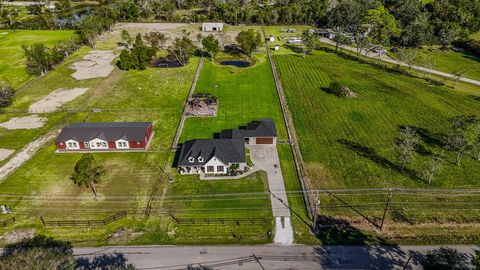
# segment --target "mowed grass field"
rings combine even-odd
[[[460,166],[454,165],[454,155],[447,151],[443,154],[444,165],[431,184],[427,183],[425,173],[432,152],[441,154],[441,138],[448,132],[450,125],[447,119],[460,114],[478,114],[480,110],[478,99],[480,92],[459,84],[454,91],[451,87],[431,85],[424,80],[383,71],[372,65],[359,63],[324,51],[315,51],[314,56],[307,56],[304,60],[294,55],[278,55],[274,58],[281,75],[306,167],[308,177],[315,187],[333,190],[336,196],[321,194],[322,205],[320,212],[324,215],[330,215],[360,224],[360,228],[373,232],[374,225],[360,216],[359,212],[379,224],[389,192],[379,192],[353,191],[357,189],[401,187],[432,189],[478,188],[480,174],[478,170],[479,163],[470,156],[465,158]],[[386,229],[381,235],[401,243],[469,243],[479,241],[474,224],[478,221],[477,203],[474,194],[453,195],[443,194],[405,194],[394,192],[390,210],[387,214]],[[403,126],[412,126],[420,130],[422,148],[415,152],[413,160],[402,173],[398,168],[395,140]],[[322,89],[336,80],[358,94],[358,98],[344,99],[328,94]],[[334,189],[354,189],[350,192],[335,192]],[[345,243],[341,238],[335,243]]]
[[[445,51],[441,50],[438,46],[434,46],[421,49],[415,49],[416,55],[415,63],[421,66],[425,64],[425,59],[426,59],[433,64],[433,69],[449,73],[453,73],[460,72],[463,76],[471,79],[480,80],[480,57],[474,55],[468,52]],[[393,57],[399,57],[394,54]]]
[[[440,145],[437,139],[446,133],[450,126],[448,120],[454,116],[464,114],[479,114],[480,104],[471,94],[459,93],[447,87],[430,85],[423,80],[386,72],[369,65],[342,58],[334,54],[319,51],[303,60],[295,56],[275,56],[275,60],[280,71],[290,107],[293,115],[308,173],[318,187],[329,188],[403,187],[442,188],[479,187],[478,163],[470,157],[465,158],[460,166],[453,165],[453,155],[449,152],[445,153],[446,165],[431,185],[426,184],[422,173],[429,159],[429,152],[440,152]],[[403,126],[412,126],[422,130],[424,140],[422,144],[426,153],[416,153],[415,160],[407,167],[415,176],[399,172],[396,167],[395,139]],[[333,81],[338,81],[359,95],[358,98],[342,99],[322,91]]]
[[[15,31],[9,30],[0,30],[0,55],[2,56],[0,60],[0,79],[4,80],[11,84],[15,89],[30,79],[35,77],[35,75],[29,74],[25,68],[25,60],[22,45],[30,45],[36,43],[42,43],[50,47],[61,41],[67,40],[75,35],[73,30],[37,30],[33,31],[29,30],[19,30]]]

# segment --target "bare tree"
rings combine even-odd
[[[407,127],[401,131],[397,140],[397,147],[399,152],[398,155],[400,166],[402,172],[404,171],[405,167],[411,160],[412,154],[415,148],[418,144],[420,140],[415,128]]]
[[[431,159],[429,163],[429,167],[427,168],[426,175],[428,179],[428,183],[431,184],[432,181],[436,174],[440,171],[444,161],[442,157],[443,155],[443,150],[442,153],[439,155],[433,154],[431,155]]]
[[[411,49],[401,49],[398,54],[400,61],[406,63],[410,70],[412,68],[416,58],[416,51]]]
[[[460,69],[452,73],[453,75],[453,87],[454,89],[464,74],[467,70],[465,69]]]
[[[432,71],[434,66],[435,66],[435,62],[429,56],[424,54],[425,55],[421,55],[420,60],[420,64],[421,62],[422,66],[426,68],[425,73],[424,72],[425,77],[426,77],[428,73]]]

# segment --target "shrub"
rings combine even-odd
[[[13,99],[15,94],[15,90],[6,83],[1,81],[0,82],[0,107],[5,107],[9,105],[13,102]]]

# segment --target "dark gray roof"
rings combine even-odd
[[[74,123],[64,127],[58,136],[55,142],[64,142],[72,139],[78,141],[89,141],[96,138],[108,141],[115,141],[121,138],[130,141],[142,141],[147,134],[147,128],[153,123],[149,122],[102,122],[100,123]]]
[[[275,124],[272,119],[260,119],[262,120],[254,121],[250,122],[244,129],[237,129],[223,130],[220,134],[220,139],[241,139],[255,137],[277,137],[277,132]]]
[[[178,164],[178,166],[190,166],[203,165],[215,156],[224,163],[245,163],[245,144],[244,140],[230,139],[201,139],[199,140],[193,140],[184,142],[181,149]],[[193,157],[195,159],[192,163],[188,161],[189,157]],[[200,163],[197,158],[201,156],[204,160]]]

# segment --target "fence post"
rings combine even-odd
[[[383,228],[384,222],[386,215],[387,211],[389,207],[390,202],[393,196],[392,191],[392,190],[390,187],[389,193],[386,204],[384,210],[381,223],[380,226],[380,230],[384,229]]]
[[[44,227],[46,227],[45,221],[44,220],[42,216],[40,216],[41,221]]]

